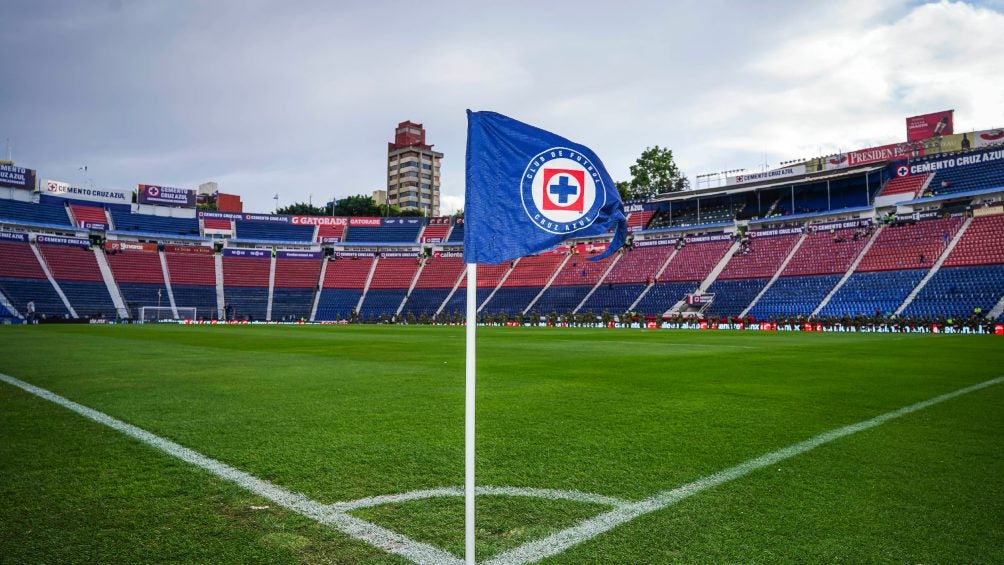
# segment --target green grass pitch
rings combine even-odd
[[[874,334],[807,334],[530,328],[479,328],[477,484],[577,491],[637,501],[819,434],[1004,375],[1004,339],[997,336]],[[193,327],[151,325],[106,327],[0,327],[0,371],[95,409],[324,504],[463,484],[464,328],[376,326],[334,327]],[[635,519],[544,560],[548,563],[789,562],[1004,563],[1004,383],[957,397],[824,445]],[[407,561],[281,507],[169,455],[6,383],[0,384],[0,562],[403,563]],[[478,500],[478,555],[483,560],[580,522],[608,508],[597,503],[512,496],[481,496]],[[460,556],[463,550],[463,500],[439,497],[356,509],[351,514]]]

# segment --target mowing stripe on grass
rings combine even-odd
[[[513,565],[531,563],[555,555],[638,517],[667,507],[705,490],[742,477],[752,472],[804,453],[841,438],[875,427],[892,420],[948,400],[1004,382],[1004,376],[948,393],[863,421],[820,434],[812,438],[749,460],[732,467],[671,490],[664,491],[644,500],[615,508],[545,538],[530,542],[492,558],[487,563],[491,565]]]
[[[383,504],[441,496],[458,496],[462,487],[428,489],[393,495],[378,496],[326,505],[309,499],[302,494],[289,491],[137,427],[0,372],[0,380],[73,411],[87,418],[110,427],[177,458],[192,464],[290,510],[339,530],[356,539],[419,564],[463,565],[463,561],[452,554],[348,514],[351,510]],[[555,555],[638,517],[667,507],[710,488],[735,480],[755,471],[814,449],[820,446],[948,400],[1004,382],[1003,376],[910,405],[882,415],[821,434],[809,439],[761,456],[671,490],[664,491],[638,502],[630,502],[595,494],[547,489],[479,486],[478,493],[486,495],[526,496],[608,504],[614,508],[564,530],[505,552],[487,561],[491,565],[513,565],[531,563]]]
[[[463,565],[463,560],[435,547],[415,541],[405,536],[313,501],[301,494],[289,491],[192,450],[98,411],[79,404],[49,391],[4,374],[0,373],[0,379],[29,393],[55,403],[96,422],[112,428],[177,458],[194,465],[288,509],[319,522],[333,527],[351,536],[390,553],[396,554],[418,564],[448,564]]]

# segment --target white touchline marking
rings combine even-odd
[[[752,472],[809,451],[838,439],[875,427],[892,420],[948,400],[1004,382],[1004,376],[1002,376],[913,404],[879,416],[823,433],[812,438],[760,456],[671,490],[663,491],[642,501],[619,507],[585,520],[576,525],[541,539],[529,542],[521,546],[498,555],[488,561],[486,565],[511,565],[531,563],[562,552],[573,546],[593,538],[635,518],[667,507],[705,490],[742,477]]]
[[[366,542],[373,546],[420,564],[442,564],[463,565],[463,560],[435,547],[412,540],[405,536],[342,512],[336,511],[309,499],[302,494],[289,491],[130,424],[121,421],[101,412],[84,406],[49,391],[4,374],[0,373],[0,379],[27,392],[60,405],[98,423],[103,424],[186,462],[190,463],[288,509],[319,522],[333,527],[355,538]]]
[[[0,372],[0,380],[110,427],[177,458],[204,469],[253,493],[320,523],[331,526],[356,539],[419,564],[463,565],[463,561],[452,554],[348,514],[349,511],[391,503],[435,497],[463,497],[463,487],[447,487],[371,497],[325,505],[277,486],[132,425]],[[597,494],[551,489],[482,486],[477,489],[477,494],[521,496],[578,501],[608,505],[613,509],[544,538],[527,543],[488,560],[485,565],[512,565],[530,563],[555,555],[638,517],[667,507],[709,488],[740,478],[751,472],[806,452],[822,445],[953,398],[1004,382],[1003,376],[927,400],[860,422],[821,434],[804,441],[758,457],[674,489],[665,491],[636,503]]]

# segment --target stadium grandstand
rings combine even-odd
[[[479,316],[489,320],[543,320],[552,315],[641,316],[651,320],[682,318],[755,321],[897,317],[934,321],[980,316],[1001,320],[1004,310],[1004,145],[954,147],[947,135],[934,151],[892,150],[875,159],[873,150],[808,161],[774,172],[730,178],[722,184],[626,203],[631,243],[603,261],[589,261],[609,243],[603,238],[570,241],[546,253],[481,268],[477,292]],[[256,321],[460,321],[464,311],[463,218],[326,218],[208,211],[45,194],[35,190],[9,188],[0,195],[0,317],[7,323],[23,320],[30,301],[39,321],[137,320],[142,308],[157,308],[178,317]]]

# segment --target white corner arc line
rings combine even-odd
[[[521,487],[510,487],[480,486],[475,489],[477,495],[524,497],[592,503],[615,507],[630,505],[632,502],[617,498],[591,493],[565,490]],[[367,497],[355,500],[335,503],[328,506],[332,511],[348,512],[360,509],[409,501],[440,497],[464,497],[463,487],[457,486],[411,491],[405,493]]]
[[[875,427],[892,420],[960,396],[1004,382],[1004,376],[996,378],[923,401],[866,420],[829,431],[792,445],[760,456],[671,490],[664,491],[639,502],[619,507],[585,520],[576,525],[541,539],[533,541],[498,555],[487,561],[485,565],[513,565],[531,563],[555,555],[638,517],[667,507],[708,489],[742,477],[752,472],[804,453],[841,438]]]
[[[329,526],[387,552],[395,554],[422,565],[463,565],[462,560],[444,551],[427,544],[418,542],[400,534],[310,500],[302,494],[289,491],[159,436],[98,411],[79,404],[49,391],[4,374],[0,373],[0,380],[41,398],[46,399],[98,423],[105,425],[158,449],[176,458],[201,468],[221,478],[297,513]]]

